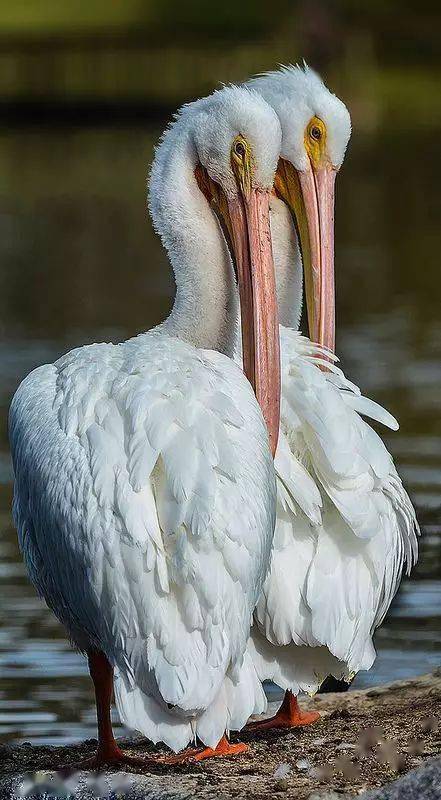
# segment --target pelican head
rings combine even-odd
[[[230,252],[238,284],[241,310],[244,371],[253,387],[267,424],[273,454],[276,448],[279,426],[280,384],[280,368],[277,305],[269,217],[269,203],[280,153],[281,131],[277,115],[258,93],[242,87],[230,86],[217,91],[209,97],[184,106],[159,148],[157,155],[181,148],[178,169],[184,160],[193,172],[179,203],[179,221],[182,230],[195,190],[203,193],[211,208],[197,206],[197,213],[203,225],[202,214],[214,212],[219,222]],[[158,173],[154,164],[152,172],[153,188],[158,189]],[[214,278],[203,271],[197,276],[200,281]],[[197,310],[200,317],[211,310],[202,308]],[[189,143],[186,150],[182,151],[184,139]],[[204,261],[204,254],[198,253],[198,259]],[[181,279],[175,268],[177,282]],[[211,244],[206,240],[207,251]],[[194,264],[186,267],[194,270]]]
[[[275,110],[280,120],[282,131],[281,157],[279,162],[275,184],[277,194],[286,202],[294,216],[301,246],[305,277],[305,287],[310,335],[313,340],[333,350],[335,342],[334,255],[334,195],[335,177],[343,162],[351,131],[349,112],[343,102],[328,90],[319,76],[308,67],[291,66],[255,79],[250,83]]]
[[[267,423],[273,455],[277,444],[279,424],[280,384],[280,364],[276,294],[269,219],[269,203],[281,146],[281,131],[277,115],[257,93],[238,87],[227,87],[216,92],[200,105],[202,116],[195,130],[195,142],[199,161],[195,171],[198,184],[218,218],[231,253],[239,288],[241,311],[243,359],[245,373],[253,386]]]

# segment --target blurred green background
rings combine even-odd
[[[176,107],[225,83],[305,58],[347,103],[353,119],[353,136],[337,185],[336,234],[337,348],[347,375],[368,395],[387,406],[400,420],[401,431],[384,437],[415,503],[423,531],[420,562],[411,580],[404,580],[399,595],[376,638],[379,656],[373,670],[356,678],[359,686],[428,671],[441,662],[441,334],[440,257],[441,22],[438,2],[401,0],[282,0],[209,3],[198,0],[69,0],[0,0],[0,674],[0,740],[58,742],[96,735],[92,694],[83,659],[71,650],[61,627],[37,597],[25,574],[11,520],[12,473],[7,440],[7,410],[16,385],[32,368],[86,342],[122,339],[159,322],[170,309],[174,288],[167,258],[146,216],[146,174],[159,136]]]
[[[43,106],[57,103],[111,106],[142,107],[143,113],[169,110],[185,100],[212,90],[221,81],[241,81],[249,74],[303,58],[325,72],[338,89],[342,88],[355,104],[353,110],[364,125],[373,124],[385,115],[417,126],[440,121],[440,104],[432,102],[440,84],[440,5],[432,0],[359,0],[271,0],[249,0],[209,3],[203,0],[74,0],[62,3],[57,0],[2,0],[0,7],[0,98],[11,103],[37,101]]]

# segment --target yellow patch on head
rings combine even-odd
[[[233,171],[239,186],[245,197],[249,197],[251,191],[253,168],[251,148],[244,136],[238,135],[234,140],[231,149],[231,163]]]
[[[319,118],[314,115],[309,122],[305,130],[304,140],[305,148],[312,163],[316,167],[320,166],[327,158],[327,131],[324,122]]]

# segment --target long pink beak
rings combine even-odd
[[[303,199],[306,223],[309,239],[308,243],[301,242],[305,276],[305,289],[307,304],[310,338],[334,352],[335,346],[335,295],[334,272],[334,196],[336,172],[333,167],[327,165],[317,168],[311,167],[306,171],[299,171],[298,175]],[[300,232],[303,226],[299,226]]]
[[[228,201],[232,241],[237,269],[241,310],[243,359],[245,373],[253,387],[267,425],[272,455],[276,453],[280,420],[280,362],[279,333],[275,277],[271,240],[269,209],[269,191],[251,188],[248,198],[243,196]]]

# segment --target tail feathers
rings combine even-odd
[[[237,683],[227,676],[216,699],[195,723],[195,731],[198,738],[208,746],[214,748],[224,733],[233,730],[237,731],[242,729],[251,716],[264,713],[267,706],[267,700],[252,660],[246,652]]]
[[[383,578],[385,544],[384,537],[373,541],[354,537],[329,500],[325,505],[322,529],[318,532],[316,550],[305,582],[305,598],[310,613],[312,633],[317,642],[327,647],[337,659],[347,664],[350,672],[371,668],[375,654],[371,642],[371,635],[377,607],[379,587]]]
[[[372,666],[376,659],[376,652],[371,636],[366,638],[365,646],[362,659],[360,665],[359,670],[369,670]]]
[[[289,690],[296,694],[302,691],[309,694],[315,693],[323,681],[329,674],[338,679],[348,679],[350,674],[349,668],[344,662],[340,661],[325,647],[298,646],[292,643],[284,646],[274,646],[259,632],[257,625],[253,625],[248,643],[248,651],[260,680],[271,680],[283,690]]]
[[[175,752],[184,748],[194,736],[190,721],[171,714],[167,707],[163,707],[153,696],[142,691],[139,687],[131,685],[125,679],[121,672],[116,668],[114,682],[115,701],[120,719],[123,725],[130,729],[141,733],[154,743],[163,742]]]
[[[225,732],[232,730],[240,730],[246,723],[250,716],[263,713],[266,709],[266,698],[251,657],[246,652],[236,682],[227,674],[215,698],[205,711],[197,715],[185,716],[181,709],[170,708],[136,686],[130,684],[129,680],[117,669],[115,669],[115,699],[121,722],[129,729],[138,731],[154,743],[163,742],[176,753],[197,738],[208,747],[215,748]]]
[[[250,716],[265,713],[267,706],[267,700],[260,680],[253,662],[248,652],[246,652],[240,674],[239,681],[235,684],[228,676],[225,683],[228,697],[229,719],[229,730],[241,730],[248,720]]]

